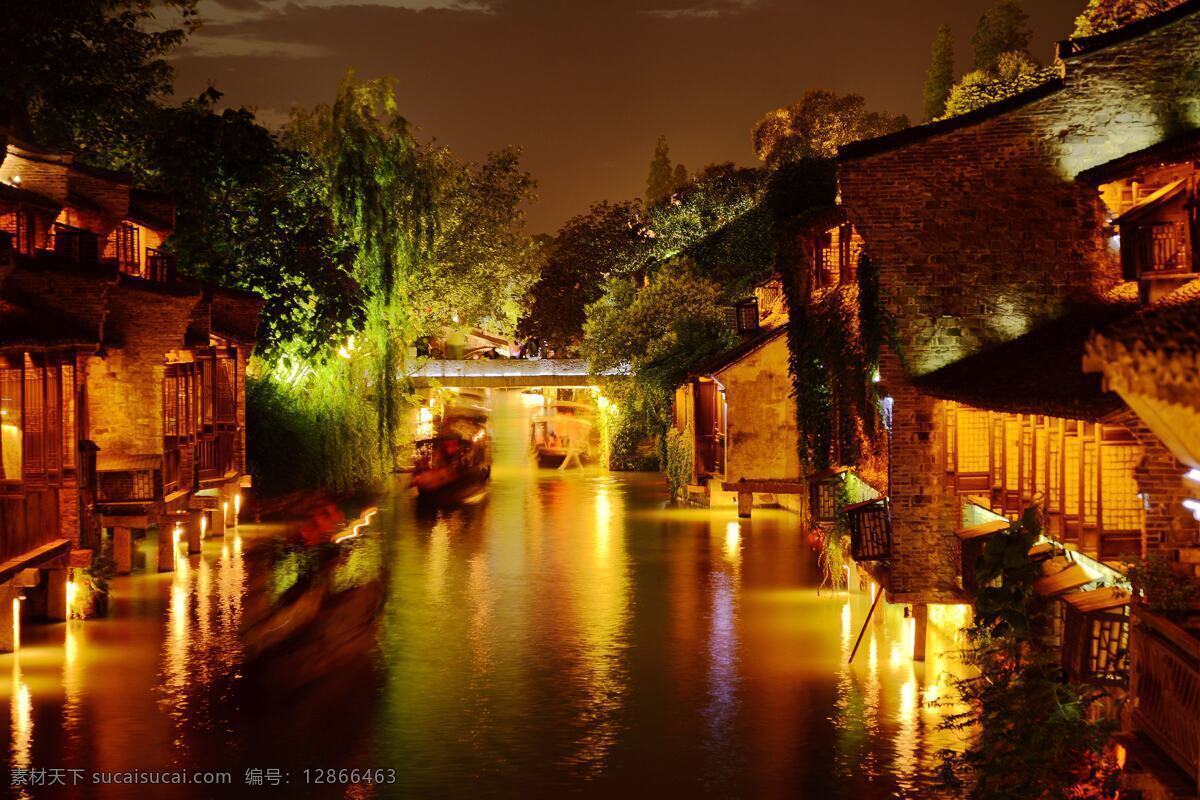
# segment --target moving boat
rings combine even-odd
[[[585,404],[566,401],[551,401],[543,412],[534,415],[531,422],[531,448],[540,467],[558,467],[563,469],[573,466],[581,466],[596,461],[599,446],[599,432],[595,424],[593,409]]]
[[[453,499],[458,495],[476,489],[489,479],[492,461],[491,438],[488,429],[488,410],[480,405],[448,406],[435,436],[416,442],[416,459],[411,483],[417,490],[420,497],[432,499]]]

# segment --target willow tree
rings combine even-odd
[[[330,202],[336,226],[353,240],[358,248],[352,273],[364,293],[365,323],[355,347],[364,363],[378,418],[379,443],[386,456],[395,447],[404,395],[409,389],[405,378],[407,353],[421,331],[413,286],[423,259],[427,257],[437,232],[438,218],[436,177],[423,146],[418,142],[408,121],[398,111],[392,78],[361,81],[351,72],[343,79],[334,104],[294,116],[290,135],[320,157],[328,172]]]

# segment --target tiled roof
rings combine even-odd
[[[51,198],[36,192],[0,182],[0,201],[5,202],[37,206],[48,210],[57,211],[61,208],[61,204]]]
[[[786,333],[787,325],[781,325],[774,328],[764,330],[756,334],[749,336],[733,347],[707,360],[694,370],[693,375],[710,375],[718,373],[747,357]]]
[[[1200,158],[1200,127],[1163,141],[1139,151],[1132,152],[1114,160],[1093,167],[1080,173],[1076,179],[1083,182],[1098,185],[1120,178],[1126,178],[1140,170]]]
[[[98,346],[98,338],[94,332],[89,332],[72,319],[43,309],[31,309],[6,297],[0,297],[0,349],[25,348],[41,348],[75,346]]]
[[[1083,365],[1085,345],[1096,330],[1130,314],[1134,307],[1128,303],[1108,303],[1078,308],[1015,339],[975,354],[914,380],[914,385],[924,394],[960,402],[979,408],[1016,413],[1045,414],[1076,419],[1097,420],[1121,408],[1121,399],[1114,393],[1104,391],[1101,376],[1084,372]]]

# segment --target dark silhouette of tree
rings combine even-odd
[[[0,18],[0,104],[14,135],[45,145],[80,150],[88,161],[112,167],[137,169],[136,156],[148,118],[158,110],[155,102],[171,94],[173,71],[165,56],[185,39],[196,23],[195,0],[16,0],[5,3]]]
[[[656,144],[654,155],[650,163],[647,177],[645,197],[647,204],[655,204],[663,201],[671,195],[676,186],[676,179],[669,154],[669,148],[665,136],[660,136]]]
[[[1028,23],[1028,15],[1018,0],[999,0],[981,16],[972,40],[974,51],[974,67],[979,70],[987,70],[992,68],[1002,54],[1017,51],[1027,54],[1031,35]]]
[[[944,24],[939,27],[932,44],[930,65],[927,72],[924,88],[924,113],[926,121],[940,118],[945,112],[946,102],[954,82],[954,57],[952,32],[948,25]]]

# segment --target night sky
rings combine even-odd
[[[809,87],[862,93],[874,108],[920,117],[922,84],[935,29],[943,20],[953,25],[960,71],[968,67],[970,32],[990,0],[448,0],[383,0],[372,5],[336,0],[200,0],[204,25],[176,57],[178,95],[193,95],[212,82],[231,104],[252,107],[269,124],[281,123],[290,107],[330,101],[343,72],[352,66],[364,77],[396,75],[402,111],[426,138],[435,138],[469,159],[509,144],[524,147],[524,165],[538,177],[540,201],[529,213],[533,232],[550,231],[595,200],[640,196],[657,135],[667,135],[674,159],[694,169],[712,162],[755,163],[748,130],[764,112],[794,102]],[[1025,0],[1034,32],[1033,55],[1049,61],[1054,41],[1065,37],[1085,0]]]

